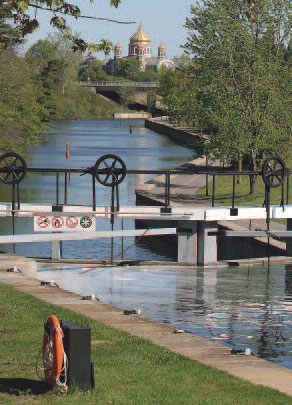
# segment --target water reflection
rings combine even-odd
[[[174,327],[184,329],[237,349],[249,348],[260,357],[271,360],[292,369],[291,357],[292,349],[292,296],[291,291],[292,275],[291,266],[272,266],[269,270],[259,267],[247,267],[203,269],[188,267],[143,267],[83,268],[64,266],[62,270],[48,270],[48,266],[40,265],[39,279],[53,279],[64,288],[85,295],[94,294],[99,296],[102,301],[124,309],[140,308],[144,316],[166,323]]]
[[[105,154],[112,153],[116,154],[124,160],[128,169],[148,169],[157,170],[173,168],[192,158],[194,151],[178,145],[164,136],[142,127],[143,121],[130,121],[134,126],[131,135],[129,131],[129,123],[110,120],[84,120],[79,122],[75,121],[56,122],[47,143],[30,147],[24,155],[29,167],[52,168],[85,168],[93,166],[98,158]],[[54,174],[45,174],[29,173],[20,186],[21,202],[44,203],[56,204],[56,178]],[[110,258],[110,239],[99,239],[98,241],[68,242],[63,242],[63,258]],[[72,173],[68,190],[68,204],[92,204],[92,193],[91,176],[82,176]],[[127,175],[124,182],[119,186],[120,204],[131,205],[135,204],[135,189],[137,185],[150,179],[153,175],[136,175]],[[37,257],[51,257],[51,243],[37,243],[35,244],[17,244],[15,253]],[[126,253],[125,258],[148,260],[165,260],[169,259],[165,254],[159,255],[152,252],[143,243],[138,246],[134,245]],[[33,224],[32,219],[16,218],[16,233],[21,234],[33,232]],[[110,205],[110,188],[104,187],[97,183],[97,205]],[[11,219],[0,218],[0,233],[3,235],[12,233]],[[11,201],[11,190],[9,186],[1,185],[0,201]],[[60,175],[60,203],[64,203],[64,178]],[[109,224],[105,221],[98,221],[98,230],[110,230]],[[70,143],[70,160],[65,160],[66,143]],[[121,249],[121,240],[116,240],[114,254],[118,254]],[[0,245],[0,250],[7,252],[12,252],[12,246],[6,245]],[[126,229],[134,229],[134,221],[129,220],[124,225]],[[126,238],[127,247],[133,243],[135,238]],[[121,222],[116,220],[115,229],[121,229]]]

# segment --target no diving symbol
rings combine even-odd
[[[57,228],[58,229],[62,227],[64,223],[63,218],[58,216],[54,217],[53,216],[52,223],[53,228]]]
[[[66,218],[66,226],[71,229],[73,229],[77,227],[78,225],[78,219],[76,217],[70,216]]]

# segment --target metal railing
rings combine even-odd
[[[236,192],[236,180],[237,176],[261,176],[263,172],[255,171],[232,171],[228,168],[224,169],[222,168],[214,170],[214,167],[209,166],[204,169],[200,168],[188,170],[177,169],[173,170],[126,170],[127,175],[135,174],[136,175],[157,175],[165,177],[163,181],[159,180],[159,187],[164,187],[164,207],[167,208],[170,206],[170,200],[171,178],[172,175],[185,175],[189,176],[196,175],[205,175],[205,183],[206,197],[209,193],[208,191],[209,177],[211,177],[212,187],[211,202],[211,206],[214,207],[216,198],[216,179],[220,176],[232,176],[231,208],[235,208]],[[41,168],[28,168],[26,172],[37,173],[42,173],[55,174],[56,178],[56,197],[55,202],[57,206],[64,204],[68,204],[68,195],[69,179],[71,174],[75,173],[80,175],[85,174],[89,174],[91,177],[92,189],[92,206],[94,211],[96,208],[96,174],[102,173],[102,170],[97,170],[93,173],[91,173],[87,170],[78,168],[67,169]],[[291,172],[288,168],[285,180],[281,185],[281,205],[289,205],[289,179]],[[62,198],[60,191],[61,177],[63,175],[64,194]]]
[[[143,88],[157,88],[159,83],[155,82],[122,82],[94,81],[81,81],[78,83],[82,86],[93,87],[122,87]]]

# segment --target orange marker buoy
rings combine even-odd
[[[66,143],[66,159],[68,160],[70,157],[69,143]]]

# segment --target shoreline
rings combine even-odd
[[[292,376],[292,370],[261,358],[248,356],[232,356],[229,348],[217,342],[212,341],[194,334],[184,333],[176,333],[173,327],[136,314],[125,318],[123,310],[108,304],[94,301],[83,301],[81,296],[72,292],[59,288],[46,285],[41,285],[40,281],[23,274],[15,273],[6,273],[0,272],[0,283],[8,285],[16,290],[37,298],[47,303],[56,305],[100,322],[113,328],[150,341],[159,346],[188,358],[243,379],[255,385],[262,385],[292,396],[292,388],[290,383]]]

